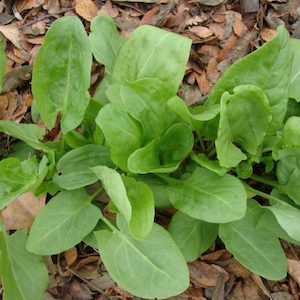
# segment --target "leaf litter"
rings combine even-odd
[[[32,97],[28,92],[28,71],[34,62],[35,56],[43,40],[44,34],[55,19],[63,16],[76,14],[83,18],[88,31],[92,17],[102,13],[108,14],[116,19],[119,28],[124,36],[128,36],[140,24],[150,24],[170,30],[193,39],[193,50],[186,73],[185,81],[180,90],[180,94],[189,105],[204,100],[217,80],[231,64],[274,37],[276,26],[285,23],[292,31],[299,23],[299,3],[293,0],[287,1],[269,1],[259,4],[254,0],[247,0],[225,3],[221,0],[205,1],[196,0],[192,2],[183,0],[169,1],[129,1],[126,5],[122,2],[101,1],[53,0],[20,0],[17,4],[0,8],[0,13],[5,14],[5,19],[0,27],[0,31],[6,37],[7,75],[4,87],[5,92],[0,95],[0,120],[14,120],[18,122],[26,120],[26,113],[31,107]],[[300,261],[292,255],[288,260],[288,269],[289,277],[280,282],[263,281],[236,262],[225,249],[220,249],[219,245],[214,245],[200,260],[190,263],[191,279],[190,287],[181,297],[193,299],[262,299],[267,296],[273,299],[300,299]],[[61,254],[63,266],[58,267],[72,270],[64,281],[57,267],[61,261],[54,257],[47,265],[54,280],[49,288],[46,299],[61,297],[67,300],[71,297],[83,299],[104,299],[99,294],[100,289],[108,298],[121,296],[124,300],[135,298],[115,285],[104,268],[96,252],[90,247],[86,247],[82,244]],[[0,213],[7,230],[13,230],[30,227],[37,213],[45,203],[45,197],[36,198],[31,192],[20,196]],[[99,68],[93,68],[94,72],[99,72]]]

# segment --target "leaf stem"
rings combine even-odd
[[[101,219],[105,224],[106,225],[114,232],[118,231],[111,223],[105,216],[101,216]]]
[[[91,194],[89,198],[91,202],[94,198],[95,198],[101,193],[102,193],[104,189],[102,188],[104,187],[100,187],[92,194]]]
[[[264,177],[256,175],[251,175],[250,178],[258,182],[263,183],[267,185],[273,186],[274,187],[278,187],[278,183],[275,181],[271,179]]]
[[[277,202],[281,203],[283,202],[279,199],[271,195],[255,189],[250,186],[246,184],[244,184],[245,187],[248,191],[253,193],[263,198],[268,200]]]

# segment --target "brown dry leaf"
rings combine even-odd
[[[207,77],[209,81],[213,84],[217,81],[221,74],[220,73],[217,69],[218,62],[216,57],[212,57],[214,58],[211,58],[208,64],[207,69]]]
[[[46,23],[42,21],[40,21],[35,23],[30,26],[25,26],[22,31],[24,35],[25,34],[36,36],[40,35],[45,34],[46,30]]]
[[[21,44],[21,40],[22,36],[17,24],[18,23],[12,23],[12,24],[0,26],[0,32],[2,32],[5,37],[10,41],[18,48],[22,48]]]
[[[2,91],[7,92],[13,91],[17,88],[22,86],[28,82],[31,78],[32,66],[23,66],[21,67],[13,70],[7,73],[6,73],[3,87]]]
[[[187,18],[185,21],[186,26],[195,26],[200,24],[204,22],[206,20],[203,17],[199,16],[192,16],[194,17]]]
[[[86,1],[79,0],[75,0],[76,6],[75,4],[75,9],[76,13],[86,20],[90,22],[92,21],[92,20],[97,14],[98,9],[97,8],[95,4],[92,0],[84,0]]]
[[[208,6],[216,6],[221,4],[225,1],[223,0],[196,0],[195,2]]]
[[[152,25],[156,23],[155,21],[156,17],[156,15],[159,11],[159,7],[157,6],[156,6],[151,9],[152,10],[147,11],[143,17],[140,22],[140,25],[147,24],[148,24]]]
[[[17,6],[17,10],[20,14],[21,13],[26,10],[38,7],[44,4],[45,0],[19,0]]]
[[[100,14],[105,14],[111,16],[113,18],[117,18],[115,17],[119,16],[119,9],[118,11],[117,7],[113,6],[110,0],[106,1],[105,2],[105,3],[98,12],[98,16]]]
[[[222,50],[220,52],[218,57],[219,61],[223,61],[228,55],[236,43],[238,39],[237,38],[234,34],[231,34],[229,38],[227,40],[222,46]]]
[[[276,30],[267,28],[264,28],[264,29],[260,31],[261,38],[266,42],[272,39],[273,39],[273,38],[276,34]]]
[[[191,282],[202,287],[210,287],[217,286],[220,277],[224,277],[225,283],[229,278],[229,274],[221,267],[217,265],[211,264],[207,264],[203,262],[199,261],[195,261],[193,262],[188,264],[190,275]]]
[[[48,11],[49,14],[53,14],[54,15],[59,12],[61,8],[60,9],[60,5],[59,0],[45,0],[45,4],[43,6],[44,10]]]
[[[32,44],[35,45],[41,45],[43,41],[45,36],[37,36],[39,37],[31,38],[27,38],[27,41]]]
[[[190,27],[189,30],[192,33],[201,38],[206,38],[212,36],[213,34],[212,30],[209,29],[209,28],[202,26],[192,26],[194,27]]]
[[[16,110],[18,106],[18,102],[17,98],[19,97],[18,93],[15,91],[11,93],[7,93],[0,95],[1,110],[0,111],[0,120],[12,120],[13,118],[14,113]]]
[[[46,197],[45,195],[38,197],[35,196],[33,192],[28,192],[19,196],[4,209],[1,212],[1,216],[6,229],[7,230],[15,230],[26,229],[30,228],[36,216],[39,212],[45,205],[45,201]]]
[[[202,99],[202,95],[200,90],[197,85],[193,85],[185,84],[181,86],[178,92],[178,95],[182,98],[184,99],[188,106],[192,105],[196,103],[200,103]]]
[[[225,249],[221,249],[204,255],[200,257],[202,260],[211,261],[222,260],[226,260],[231,258],[233,256]]]
[[[75,247],[72,248],[64,252],[63,255],[65,259],[68,266],[72,265],[76,260],[78,256],[77,248]]]
[[[205,70],[204,72],[203,70],[200,74],[195,72],[196,74],[196,81],[200,90],[202,94],[203,95],[207,95],[210,91],[211,87],[210,87],[206,74]]]
[[[248,270],[233,258],[231,258],[225,268],[228,273],[232,274],[236,277],[244,278],[248,278],[251,274],[252,273]]]
[[[201,61],[206,64],[208,64],[209,60],[213,57],[217,57],[219,54],[220,50],[218,46],[212,45],[203,45],[197,52],[201,57]]]
[[[209,29],[213,32],[213,34],[219,38],[221,40],[223,40],[225,36],[225,30],[223,25],[217,23],[213,23],[209,25],[208,24]]]
[[[293,279],[300,285],[300,261],[291,259],[287,259],[288,271],[288,272]]]
[[[94,277],[95,272],[98,272],[100,261],[100,257],[95,255],[91,256],[89,256],[85,258],[80,260],[78,264],[76,265],[75,270],[79,275],[87,279],[91,279],[96,277]]]
[[[234,15],[234,19],[233,28],[234,33],[239,37],[240,37],[245,34],[246,34],[248,30],[244,23],[243,23],[241,14],[237,12],[236,12],[232,15]]]
[[[91,291],[86,283],[80,283],[79,281],[75,280],[73,281],[72,281],[68,287],[69,292],[70,291],[72,299],[90,300],[93,299]]]

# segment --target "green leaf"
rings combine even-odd
[[[207,121],[213,119],[220,111],[220,106],[219,104],[208,106],[209,107],[203,106],[199,106],[192,108],[188,108],[187,104],[184,101],[184,100],[177,96],[173,96],[175,97],[170,98],[167,103],[170,108],[176,113],[179,115],[198,132],[199,132],[202,127],[204,121]]]
[[[16,158],[8,158],[0,161],[0,211],[4,208],[12,201],[18,196],[28,191],[32,191],[40,185],[48,172],[47,161],[45,156],[41,161],[39,165],[35,157],[34,157],[26,161],[21,162]]]
[[[42,140],[45,134],[45,130],[34,124],[18,124],[14,122],[10,121],[6,121],[0,120],[0,131],[1,131],[10,136],[14,137],[23,141],[27,144],[33,148],[38,150],[42,150],[46,152],[52,151],[52,149],[40,141],[41,140]]]
[[[96,123],[99,125],[103,132],[108,146],[110,150],[111,158],[116,165],[124,170],[128,170],[127,163],[129,157],[133,152],[141,147],[142,141],[142,131],[139,124],[126,112],[122,108],[115,104],[108,104],[103,107],[100,111],[96,119]]]
[[[0,265],[1,279],[4,290],[3,300],[10,300],[16,299],[21,300],[44,300],[44,293],[47,288],[48,282],[48,274],[47,269],[43,261],[42,257],[28,252],[25,247],[27,238],[27,231],[18,231],[11,235],[7,235],[2,224],[0,226]]]
[[[285,278],[287,269],[286,260],[284,252],[277,237],[269,231],[259,228],[257,228],[257,224],[264,211],[253,201],[252,204],[247,210],[246,216],[241,220],[226,224],[221,224],[219,228],[219,235],[228,250],[234,255],[235,259],[251,271],[269,280],[279,280]]]
[[[146,143],[163,134],[170,126],[179,121],[177,114],[170,110],[167,105],[167,101],[173,94],[172,89],[165,83],[155,78],[144,78],[146,79],[141,79],[134,82],[130,82],[124,81],[121,86],[120,93],[122,103],[126,111],[135,119],[140,122],[143,128],[143,141]]]
[[[283,132],[283,140],[285,144],[289,147],[296,147],[300,148],[300,117],[294,116],[293,116],[289,118],[286,123]]]
[[[287,105],[289,89],[291,66],[292,68],[292,53],[289,41],[289,35],[285,28],[281,26],[278,29],[276,37],[245,57],[241,59],[228,68],[216,84],[208,99],[207,105],[211,105],[219,103],[222,95],[226,91],[231,93],[236,86],[243,85],[253,85],[263,90],[269,100],[272,112],[272,120],[269,128],[268,133],[272,134],[280,127],[285,116]],[[209,123],[212,127],[217,128],[217,121],[216,119]],[[212,130],[213,136],[217,130]]]
[[[1,35],[0,38],[0,91],[2,91],[3,84],[5,75],[6,67],[6,63],[5,46],[5,41],[3,35]]]
[[[171,172],[177,169],[182,159],[192,150],[194,139],[192,132],[189,126],[183,123],[178,123],[173,125],[159,138],[153,140],[145,146],[135,151],[128,159],[128,167],[131,172],[140,174],[153,173],[166,173]]]
[[[116,171],[107,167],[103,166],[99,166],[91,168],[98,178],[100,179],[107,194],[118,210],[125,218],[128,223],[132,216],[132,209],[131,204],[128,198],[126,191],[121,175]]]
[[[218,225],[209,223],[199,220],[190,217],[178,211],[172,218],[171,222],[168,228],[168,230],[178,247],[181,251],[186,261],[193,261],[195,260],[212,245],[218,235]]]
[[[295,99],[298,103],[300,100],[300,62],[300,43],[299,39],[290,39],[291,48],[294,55],[294,57],[292,67],[291,79],[289,91],[289,97]]]
[[[155,210],[154,209],[154,200],[153,195],[151,190],[145,183],[138,181],[131,177],[127,177],[123,176],[122,179],[125,185],[128,198],[130,202],[132,209],[132,215],[129,224],[128,224],[130,232],[137,238],[143,239],[148,235],[151,230],[153,226]]]
[[[45,255],[51,255],[60,253],[71,248],[80,242],[89,233],[93,230],[101,216],[101,211],[95,206],[90,203],[92,197],[85,193],[85,189],[79,189],[77,190],[61,192],[52,198],[48,204],[41,210],[35,219],[30,231],[27,246],[28,251],[38,254]]]
[[[110,160],[109,153],[105,147],[96,145],[87,145],[75,149],[70,151],[63,156],[58,162],[56,167],[57,171],[52,180],[63,188],[67,190],[71,190],[86,186],[93,183],[97,181],[98,179],[95,174],[90,168],[100,165],[105,165],[110,167],[114,166]]]
[[[192,153],[191,158],[194,161],[200,166],[214,172],[220,176],[224,176],[227,173],[228,169],[220,166],[220,164],[218,160],[211,160],[204,155],[205,154],[200,153],[196,155],[195,153]]]
[[[181,83],[189,56],[191,44],[191,40],[179,35],[148,25],[144,25],[139,27],[133,32],[120,51],[115,65],[113,74],[114,82],[121,82],[125,80],[132,81],[144,78],[156,78],[162,81],[172,89],[173,94],[176,93]]]
[[[243,160],[247,158],[246,154],[241,151],[234,143],[240,146],[244,152],[255,158],[255,157],[260,156],[260,148],[266,135],[271,118],[271,111],[267,97],[261,89],[255,86],[249,85],[235,87],[232,94],[226,92],[222,95],[220,119],[216,142],[216,149],[218,158],[221,166],[230,168],[231,167],[235,167]]]
[[[240,219],[245,215],[247,195],[242,183],[236,178],[230,175],[226,175],[222,177],[213,172],[203,168],[196,168],[194,172],[187,179],[181,180],[168,177],[164,178],[169,186],[168,191],[170,200],[174,207],[193,218],[212,223],[224,223]]]
[[[103,105],[110,103],[110,102],[106,93],[107,90],[110,85],[111,85],[112,77],[109,73],[106,73],[99,84],[98,85],[95,92],[92,98]]]
[[[33,70],[32,85],[32,89],[35,107],[40,114],[48,129],[53,129],[57,118],[57,114],[61,111],[61,128],[64,133],[76,128],[82,122],[89,100],[88,89],[90,85],[90,78],[92,59],[92,55],[89,44],[89,41],[84,28],[79,18],[72,16],[68,16],[57,20],[53,22],[45,37],[44,41],[36,57]]]
[[[91,46],[92,51],[97,61],[105,65],[106,72],[111,73],[113,72],[114,65],[117,58],[120,50],[125,42],[125,40],[119,33],[116,27],[114,20],[110,16],[104,15],[97,15],[93,20],[91,24],[91,32],[89,36],[89,39]]]
[[[135,239],[128,231],[123,231],[115,230],[111,232],[107,230],[103,230],[95,232],[102,260],[111,277],[124,289],[136,296],[148,299],[159,298],[168,298],[179,294],[188,288],[189,282],[188,270],[183,257],[176,245],[167,231],[155,223],[150,233],[144,240]]]

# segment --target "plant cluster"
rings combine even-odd
[[[218,237],[239,262],[253,272],[267,279],[278,280],[286,276],[286,258],[280,243],[281,239],[300,245],[300,55],[300,41],[292,39],[283,27],[279,27],[275,38],[230,67],[216,84],[204,105],[190,107],[176,94],[183,78],[191,47],[190,39],[147,25],[137,28],[127,40],[121,37],[111,17],[101,15],[94,19],[88,37],[80,20],[75,17],[63,17],[52,24],[37,55],[33,70],[32,89],[34,100],[32,111],[33,122],[41,118],[49,131],[60,123],[61,134],[58,141],[45,141],[46,130],[35,124],[18,124],[8,121],[0,121],[0,131],[19,140],[7,158],[0,161],[0,209],[4,208],[19,195],[32,190],[38,195],[47,193],[49,201],[37,216],[30,230],[21,230],[9,235],[1,224],[0,231],[0,267],[5,299],[42,299],[48,280],[47,270],[42,257],[60,253],[83,241],[98,250],[102,260],[110,275],[120,286],[136,296],[147,298],[165,298],[180,294],[189,286],[188,262],[196,259],[211,246]],[[106,73],[92,98],[87,91],[90,87],[92,56],[105,66]],[[155,211],[168,207],[177,208],[167,229],[154,222]],[[108,195],[108,209],[117,215],[115,221],[102,214],[104,204],[96,199],[103,191]],[[1,78],[5,68],[5,56],[1,53]]]

